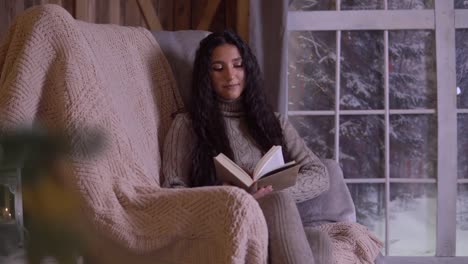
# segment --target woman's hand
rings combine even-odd
[[[255,183],[249,190],[249,191],[253,196],[257,200],[265,196],[273,191],[273,187],[271,185],[265,186],[267,187],[262,187],[258,189],[257,187],[257,183]]]
[[[255,199],[259,199],[272,192],[273,191],[273,187],[271,185],[265,186],[267,187],[262,187],[259,189],[258,189],[256,181],[248,190],[248,191]],[[223,182],[222,186],[236,186],[228,182]]]

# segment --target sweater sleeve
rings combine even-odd
[[[288,189],[288,190],[297,202],[302,202],[316,197],[329,188],[329,176],[325,165],[321,161],[307,146],[304,141],[293,126],[289,122],[287,119],[279,115],[279,120],[282,126],[286,147],[286,151],[289,155],[290,159],[294,160],[301,165],[300,168],[297,180],[296,185]]]
[[[190,124],[190,120],[187,114],[178,114],[175,118],[166,136],[163,151],[163,172],[162,187],[169,187],[178,188],[183,187],[189,187],[189,178],[192,166],[191,160],[192,152],[194,148],[194,137],[192,128]]]

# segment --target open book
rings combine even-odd
[[[275,192],[289,187],[295,185],[299,169],[299,165],[294,160],[285,164],[281,146],[273,146],[259,161],[256,165],[252,176],[251,176],[230,159],[222,153],[214,157],[215,170],[218,178],[225,182],[228,182],[242,188],[247,189],[252,186],[254,182],[258,183],[257,188],[265,187],[271,184]]]

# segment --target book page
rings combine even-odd
[[[291,161],[278,168],[268,172],[262,175],[260,178],[261,179],[268,177],[279,172],[291,168],[289,167],[297,166],[297,163],[295,161]]]
[[[269,185],[273,186],[273,191],[279,191],[295,185],[299,171],[300,165],[294,162],[289,163],[289,165],[277,170],[271,172],[258,180],[258,188],[265,187]]]
[[[256,166],[253,175],[254,182],[260,178],[265,174],[269,172],[277,169],[283,166],[284,164],[284,160],[282,152],[282,147],[280,146],[273,146],[260,160]]]
[[[216,176],[223,181],[231,183],[237,186],[245,189],[251,186],[253,182],[252,178],[240,167],[234,162],[222,153],[215,157],[214,156],[214,161]]]

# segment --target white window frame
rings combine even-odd
[[[468,28],[468,10],[454,10],[454,0],[434,0],[434,9],[418,10],[387,10],[387,0],[385,0],[385,10],[340,11],[340,0],[337,0],[337,11],[288,11],[287,26],[288,31],[336,31],[336,47],[337,57],[341,57],[341,30],[384,30],[384,60],[385,64],[384,79],[384,110],[341,110],[339,105],[340,95],[340,59],[336,63],[335,88],[335,109],[327,111],[288,111],[288,89],[286,89],[282,108],[288,116],[335,116],[335,128],[339,128],[340,116],[345,115],[367,115],[380,114],[385,116],[385,177],[376,179],[346,179],[346,183],[384,183],[386,195],[385,204],[386,215],[385,224],[385,244],[389,246],[389,220],[388,207],[390,200],[390,183],[404,182],[409,183],[437,183],[437,203],[436,252],[434,257],[406,257],[388,256],[388,246],[386,248],[385,263],[468,263],[468,257],[456,257],[456,211],[457,183],[468,183],[468,179],[457,179],[457,114],[462,113],[468,113],[468,109],[457,109],[456,86],[455,29]],[[437,81],[437,100],[436,109],[402,110],[389,109],[388,30],[434,30],[435,34]],[[438,134],[437,143],[437,179],[408,179],[390,178],[389,141],[390,114],[436,114]],[[339,133],[335,133],[334,159],[339,162]]]

